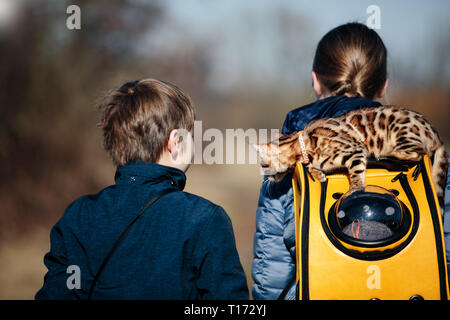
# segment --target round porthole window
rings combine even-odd
[[[393,243],[403,237],[408,231],[411,221],[411,216],[405,205],[390,191],[378,186],[367,186],[367,187],[342,195],[329,212],[329,225],[331,230],[338,239],[353,245],[367,247],[371,247],[384,246]]]

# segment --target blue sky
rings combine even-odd
[[[297,81],[309,81],[312,56],[316,45],[321,36],[337,25],[351,21],[365,22],[369,16],[366,12],[368,5],[376,5],[380,8],[381,18],[381,28],[377,31],[383,39],[389,51],[390,74],[395,75],[406,70],[410,79],[429,79],[436,68],[435,54],[437,42],[449,41],[449,24],[450,1],[439,0],[429,1],[404,0],[392,1],[319,1],[269,0],[192,0],[188,1],[170,0],[164,2],[168,10],[168,14],[178,22],[178,29],[169,30],[174,26],[167,26],[165,32],[182,33],[184,37],[207,40],[218,44],[214,50],[217,63],[215,70],[216,77],[221,77],[223,86],[227,82],[232,85],[244,77],[256,77],[255,81],[264,77],[285,76],[289,79]],[[280,65],[280,30],[272,17],[280,10],[288,13],[302,31],[292,37],[295,44],[288,48],[294,56],[299,55],[298,64],[292,66],[292,75],[287,68],[284,74]],[[450,83],[449,49],[447,44],[446,51],[442,53],[446,58],[446,63],[442,66],[447,83]],[[297,79],[291,79],[295,74],[299,74]]]

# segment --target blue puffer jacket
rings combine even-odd
[[[444,233],[444,237],[446,254],[447,264],[447,270],[449,282],[450,282],[450,160],[449,163],[447,177],[447,181],[445,193],[445,201],[444,224],[443,229]]]
[[[252,268],[252,275],[254,282],[252,290],[254,299],[276,299],[293,278],[295,270],[295,233],[293,203],[293,196],[291,184],[291,176],[289,176],[277,183],[264,179],[261,189],[256,216],[256,230],[254,238],[254,256]],[[292,111],[287,116],[282,131],[285,135],[295,131],[302,130],[310,121],[321,118],[336,117],[353,110],[366,107],[379,106],[378,102],[360,98],[350,98],[341,96],[323,99]],[[446,248],[450,250],[450,191],[446,192],[446,208],[445,233]],[[295,299],[295,284],[292,284],[285,299]],[[449,177],[447,190],[449,189],[450,179]],[[447,257],[450,257],[450,252],[447,250]]]

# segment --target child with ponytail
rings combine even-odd
[[[313,62],[312,73],[313,88],[318,100],[312,103],[289,112],[284,123],[282,131],[284,135],[301,130],[311,121],[321,118],[337,117],[355,109],[380,106],[381,104],[375,100],[384,96],[388,84],[387,71],[387,51],[379,35],[373,30],[362,24],[356,23],[349,23],[340,26],[330,31],[319,41]],[[295,276],[295,259],[296,255],[293,204],[293,193],[291,183],[291,176],[287,175],[283,180],[277,183],[265,179],[261,187],[256,219],[256,230],[254,238],[254,256],[252,268],[254,283],[252,291],[254,299],[277,299],[283,291],[284,299],[295,299],[295,281],[291,281]]]

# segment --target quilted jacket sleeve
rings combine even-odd
[[[450,163],[449,161],[449,165],[447,177],[447,182],[445,190],[445,203],[444,224],[444,237],[446,253],[447,263],[447,271],[449,275],[449,280],[450,278]]]
[[[290,220],[293,202],[291,183],[290,175],[277,184],[266,179],[262,183],[256,216],[256,231],[254,237],[254,256],[252,268],[252,275],[254,282],[252,289],[253,298],[258,300],[263,299],[273,300],[278,298],[280,294],[293,277],[295,270],[295,262],[292,256],[292,251],[295,257],[295,247],[290,246],[290,249],[286,245],[286,238],[293,238],[293,231],[292,236],[286,234],[289,230],[288,226],[294,225]]]

